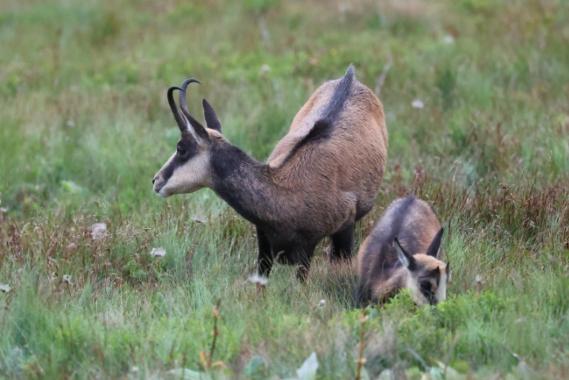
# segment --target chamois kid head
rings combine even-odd
[[[405,280],[403,286],[409,290],[413,299],[417,305],[422,305],[429,304],[434,305],[446,299],[446,292],[449,270],[449,266],[439,259],[441,248],[441,243],[443,232],[442,227],[432,240],[426,253],[420,253],[412,254],[405,250],[396,236],[393,243],[398,259],[406,273]]]
[[[154,191],[162,197],[167,197],[174,194],[190,193],[212,184],[210,154],[213,145],[226,141],[221,134],[221,125],[211,105],[203,98],[203,109],[207,127],[205,127],[191,115],[187,108],[186,97],[186,90],[191,83],[200,83],[195,79],[188,79],[179,87],[170,87],[167,92],[167,100],[181,133],[175,152],[155,175],[152,181]],[[179,107],[175,104],[174,91],[179,91]]]

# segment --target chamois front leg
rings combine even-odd
[[[269,241],[264,232],[258,227],[256,229],[257,233],[258,249],[257,270],[257,274],[258,278],[256,280],[257,288],[260,289],[264,288],[273,265],[273,259],[271,246]]]
[[[331,236],[332,240],[332,246],[330,251],[329,256],[330,261],[334,263],[337,262],[344,261],[350,258],[352,254],[354,239],[354,224],[350,224],[350,225],[339,231]]]

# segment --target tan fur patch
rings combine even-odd
[[[321,110],[325,107],[333,93],[335,86],[339,80],[333,80],[325,83],[311,96],[295,116],[287,134],[280,140],[267,160],[268,165],[272,168],[277,168],[282,165],[292,149],[303,139],[309,134],[319,117]]]
[[[427,270],[433,270],[437,268],[442,272],[440,273],[446,272],[446,264],[443,262],[431,256],[421,253],[419,253],[414,255],[415,260],[422,266]]]

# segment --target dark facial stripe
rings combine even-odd
[[[170,179],[176,169],[184,164],[196,155],[198,148],[197,144],[194,139],[188,136],[183,136],[181,140],[177,143],[177,150],[176,154],[174,158],[164,169],[162,173],[164,181],[164,185]]]

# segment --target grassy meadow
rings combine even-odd
[[[148,1],[1,0],[0,15],[0,378],[59,378],[311,379],[315,377],[297,370],[314,351],[318,362],[315,379],[388,379],[569,379],[569,21],[569,3],[563,0],[493,1],[489,0],[321,1],[248,0]],[[404,293],[382,308],[353,309],[351,295],[356,276],[351,268],[330,266],[320,245],[307,284],[298,283],[290,266],[276,265],[264,297],[246,279],[255,270],[256,246],[255,230],[209,190],[163,200],[152,193],[151,178],[174,150],[179,133],[165,100],[165,90],[192,75],[203,82],[189,92],[191,109],[201,117],[200,100],[206,96],[216,109],[228,139],[258,159],[264,159],[287,130],[296,111],[322,81],[341,76],[350,62],[355,65],[358,79],[379,93],[385,109],[389,135],[389,163],[376,207],[358,226],[356,248],[387,205],[398,196],[414,193],[429,201],[449,228],[443,245],[453,273],[447,302],[418,310]],[[105,223],[107,231],[93,235],[94,223]],[[152,249],[162,247],[166,253],[162,258],[151,255]],[[211,358],[214,323],[218,333]]]

